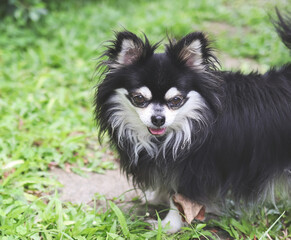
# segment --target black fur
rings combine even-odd
[[[150,188],[162,190],[172,194],[177,192],[191,199],[204,204],[216,200],[222,200],[230,192],[235,199],[254,200],[262,197],[270,184],[284,176],[290,179],[291,157],[291,65],[288,64],[278,69],[272,69],[264,74],[252,73],[245,75],[239,72],[225,72],[217,70],[217,61],[211,50],[207,39],[203,33],[192,33],[176,43],[171,42],[167,45],[165,53],[158,54],[154,53],[158,45],[151,46],[147,38],[143,41],[131,32],[120,32],[104,54],[105,60],[100,64],[105,67],[105,77],[97,89],[95,99],[95,115],[101,133],[108,132],[112,142],[116,147],[120,155],[122,168],[128,175],[133,177],[134,183],[145,189]],[[146,85],[152,92],[154,100],[162,103],[164,95],[169,88],[176,87],[183,92],[194,90],[200,93],[207,103],[207,108],[200,113],[206,118],[206,124],[197,131],[193,131],[191,145],[185,148],[181,142],[177,159],[172,156],[171,143],[164,156],[161,150],[152,158],[145,149],[139,152],[138,161],[134,162],[132,153],[133,143],[127,139],[123,139],[123,145],[118,144],[117,135],[108,120],[114,112],[112,103],[108,101],[115,93],[115,89],[124,88],[129,90]],[[186,65],[187,58],[181,57],[182,49],[196,39],[201,42],[202,58],[202,68],[198,69],[192,68]],[[132,64],[122,65],[116,61],[124,39],[131,39],[139,51],[138,56]],[[277,10],[278,20],[275,24],[278,33],[285,45],[291,50],[291,19],[283,18]],[[165,137],[156,137],[154,142],[158,148],[162,145]],[[196,122],[192,120],[195,127]]]

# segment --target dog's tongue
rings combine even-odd
[[[155,129],[153,128],[149,128],[150,133],[154,135],[161,135],[165,133],[166,129],[166,128]]]

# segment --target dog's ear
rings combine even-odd
[[[179,41],[174,43],[170,39],[170,43],[167,47],[167,53],[177,59],[181,63],[195,70],[203,69],[216,68],[218,61],[214,55],[212,55],[212,50],[209,45],[210,45],[208,40],[204,34],[200,32],[194,32],[187,35]]]
[[[144,34],[145,40],[142,40],[134,34],[128,31],[124,31],[122,32],[117,32],[115,40],[111,41],[111,45],[107,47],[107,51],[102,55],[108,57],[108,61],[106,61],[106,65],[110,68],[119,68],[123,66],[127,66],[146,58],[153,54],[156,47],[150,45],[148,39]]]

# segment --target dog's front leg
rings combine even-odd
[[[184,224],[182,220],[182,218],[179,212],[179,211],[173,202],[172,198],[171,200],[170,198],[170,209],[166,217],[162,220],[161,225],[162,223],[162,227],[166,227],[168,224],[169,228],[167,231],[169,233],[175,233],[179,231],[183,225]],[[150,220],[149,223],[153,225],[153,228],[158,228],[158,222],[155,220]]]
[[[156,205],[163,204],[168,205],[169,203],[168,198],[169,200],[169,198],[168,194],[161,192],[157,190],[149,190],[149,189],[144,192],[144,195],[141,200],[145,204],[147,203],[152,205]]]
[[[162,220],[162,226],[165,227],[169,222],[169,226],[170,228],[167,232],[171,233],[175,233],[179,231],[183,225],[182,217],[181,216],[179,211],[173,202],[172,198],[171,197],[170,204],[170,208],[169,212],[166,217]]]

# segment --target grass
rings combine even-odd
[[[0,181],[0,240],[24,239],[73,239],[77,240],[92,239],[175,239],[217,238],[222,228],[233,239],[291,239],[291,224],[290,207],[283,201],[278,201],[278,209],[271,205],[262,206],[253,216],[246,215],[238,220],[236,213],[205,223],[196,223],[175,235],[166,235],[160,226],[156,231],[146,230],[146,224],[143,217],[132,218],[130,212],[122,212],[112,201],[105,210],[85,205],[76,205],[61,201],[56,191],[61,185],[49,175],[50,166],[69,167],[80,175],[87,171],[102,172],[115,167],[112,162],[104,162],[103,157],[107,156],[108,146],[99,146],[96,138],[97,134],[92,115],[92,97],[97,79],[92,79],[96,63],[94,59],[100,55],[102,42],[112,38],[114,30],[126,29],[139,33],[145,32],[153,42],[163,39],[166,33],[178,38],[191,31],[200,30],[206,31],[215,40],[214,45],[220,52],[237,59],[251,59],[257,63],[261,70],[270,65],[279,65],[290,61],[290,55],[278,38],[269,20],[268,13],[274,14],[272,1],[237,1],[222,0],[190,1],[186,0],[176,1],[157,0],[145,1],[99,0],[101,1],[67,1],[58,9],[54,9],[42,20],[24,27],[7,18],[0,22]],[[289,0],[281,1],[275,4],[283,9],[291,5]],[[251,72],[252,66],[245,64],[242,70]]]

